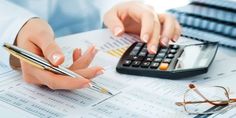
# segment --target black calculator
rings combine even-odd
[[[206,73],[214,58],[217,52],[218,47],[218,43],[216,42],[210,42],[195,44],[184,45],[172,44],[167,47],[160,47],[157,52],[156,54],[149,54],[147,50],[147,46],[146,43],[139,42],[135,42],[130,46],[122,56],[119,61],[116,68],[117,72],[125,74],[127,74],[145,76],[162,78],[171,79],[178,79],[186,77],[193,76],[201,74]]]

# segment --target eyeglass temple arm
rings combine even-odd
[[[233,103],[236,102],[236,98],[230,98],[229,101],[229,103]]]
[[[219,100],[211,101],[207,100],[209,101],[193,101],[179,102],[174,103],[178,106],[183,106],[187,104],[191,104],[204,103],[215,102],[219,102],[223,105],[229,104],[227,103],[230,101],[223,101]],[[236,102],[236,98],[235,100],[232,102]],[[217,103],[217,105],[218,105],[218,104]]]
[[[208,101],[193,101],[179,102],[174,103],[178,106],[182,106],[188,104],[194,104],[201,103],[205,103],[209,102],[209,99]],[[222,104],[220,105],[225,105],[229,103],[233,103],[236,102],[236,98],[232,98],[228,101],[223,101],[219,100],[211,101],[210,102],[219,102]],[[217,105],[219,105],[218,103]]]

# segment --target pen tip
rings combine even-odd
[[[108,91],[107,93],[110,95],[114,95],[112,93]]]
[[[110,95],[114,95],[106,89],[104,88],[103,87],[100,91],[102,92],[100,93],[106,93]]]

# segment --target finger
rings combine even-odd
[[[141,23],[141,28],[140,37],[142,41],[147,43],[152,37],[153,33],[154,25],[155,21],[158,21],[157,16],[153,11],[153,10],[148,7],[146,8],[142,7],[142,5],[138,4],[134,6],[131,6],[128,10],[128,15],[135,21],[139,23]],[[141,7],[142,9],[139,8]],[[159,28],[158,26],[157,28]],[[158,29],[157,31],[159,31]]]
[[[176,20],[175,23],[175,34],[173,40],[175,42],[178,40],[181,34],[182,30],[180,25]]]
[[[33,40],[33,43],[39,47],[42,51],[46,59],[48,59],[50,62],[51,63],[56,66],[62,64],[64,60],[65,57],[64,56],[61,49],[60,48],[56,43],[54,39],[54,37],[47,35],[43,35],[40,37],[38,37]]]
[[[45,85],[54,90],[57,89],[64,89],[69,90],[85,88],[89,87],[89,82],[91,82],[87,79],[83,77],[74,78],[67,76],[55,74],[47,71],[36,69],[38,70],[34,71],[41,75],[37,77],[41,82],[44,86]]]
[[[160,41],[161,45],[166,46],[170,45],[169,44],[169,41],[172,40],[172,42],[175,34],[175,19],[170,15],[162,14],[161,17],[165,17],[163,19],[163,25],[162,29],[163,28]]]
[[[149,53],[156,53],[158,47],[160,34],[160,24],[158,16],[149,8],[140,9],[138,5],[137,6],[133,6],[128,10],[129,16],[130,16],[136,21],[141,21],[142,25],[141,34],[141,38],[145,43],[147,40],[147,48]],[[150,36],[147,35],[149,34]]]
[[[104,73],[104,69],[101,67],[90,67],[92,68],[87,68],[83,69],[75,70],[75,72],[84,77],[88,79],[90,79],[100,75]]]
[[[121,35],[124,31],[124,26],[118,15],[118,14],[115,8],[114,8],[108,12],[104,17],[104,22],[107,27],[112,30],[113,34],[117,36]]]
[[[154,27],[154,22],[153,18],[154,20],[154,15],[151,13],[147,12],[146,14],[143,14],[141,22],[141,32],[140,36],[142,41],[146,43],[148,42],[152,35]]]
[[[81,52],[82,52],[80,48],[76,48],[75,50],[74,48],[73,55],[73,62],[74,62],[80,58],[81,56]]]
[[[87,68],[94,58],[97,52],[97,50],[95,46],[91,46],[83,55],[70,66],[70,69],[73,70],[85,68]]]
[[[37,74],[33,74],[32,71],[34,71],[35,67],[32,67],[34,66],[27,64],[29,63],[21,62],[22,76],[25,82],[26,82],[30,84],[41,85],[43,84],[37,79],[38,78],[34,76]]]
[[[43,70],[36,68],[31,65],[29,65],[26,63],[22,62],[22,68],[24,72],[23,75],[24,79],[27,83],[39,85],[45,85],[52,89],[67,89],[69,90],[81,88],[85,88],[89,87],[88,83],[91,82],[83,77],[76,78],[72,78],[68,76],[59,75],[52,73],[48,71]],[[33,74],[36,73],[38,74]],[[38,76],[35,76],[36,75]]]
[[[156,19],[154,22],[154,26],[152,36],[148,43],[147,44],[147,48],[149,53],[151,54],[155,54],[157,51],[159,43],[160,35],[160,24],[159,20]]]

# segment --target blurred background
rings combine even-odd
[[[164,12],[168,9],[174,8],[186,5],[191,1],[189,0],[145,0],[146,3],[152,6],[156,9],[157,12]]]

